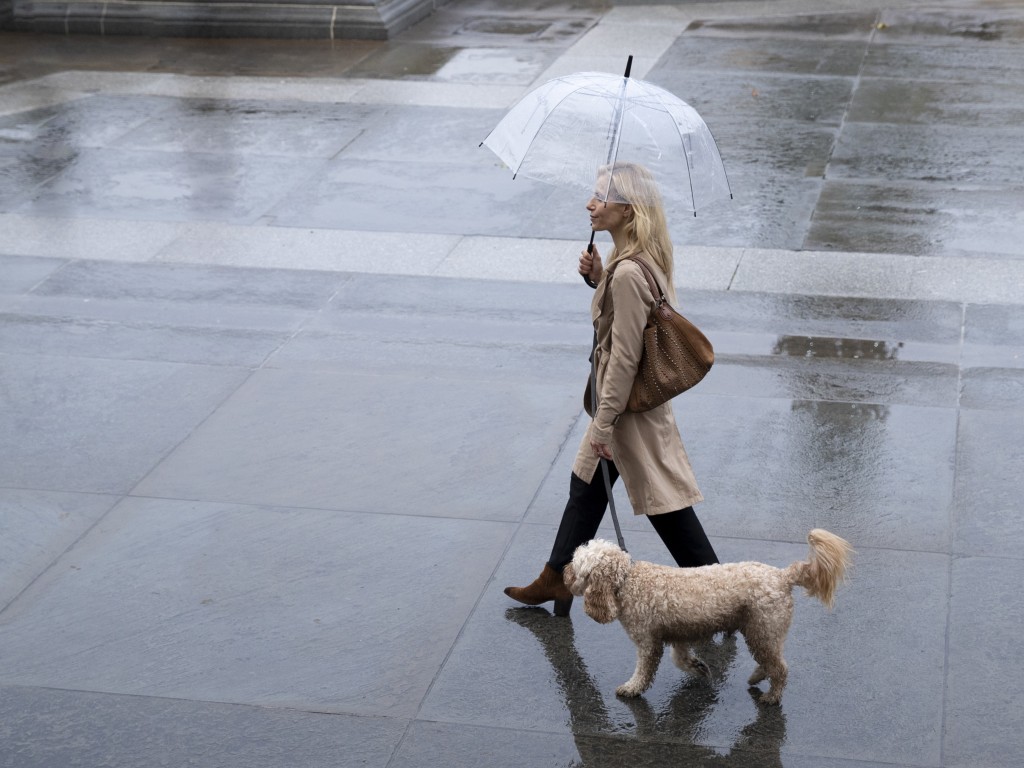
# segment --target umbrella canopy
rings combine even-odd
[[[732,197],[728,179],[714,137],[695,109],[671,93],[645,81],[600,72],[581,72],[551,80],[530,92],[514,106],[483,141],[515,174],[553,184],[576,187],[607,201],[614,192],[609,188],[593,190],[599,167],[612,166],[609,184],[617,163],[638,163],[652,172],[666,203],[679,202],[688,210],[696,211],[714,201]]]

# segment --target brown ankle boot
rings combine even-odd
[[[535,581],[526,587],[506,587],[504,593],[511,598],[527,605],[537,605],[549,601],[554,601],[554,612],[556,616],[567,616],[571,606],[573,596],[565,584],[561,573],[552,568],[549,564],[545,564],[543,571]]]

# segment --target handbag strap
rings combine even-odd
[[[627,259],[635,262],[642,268],[652,294],[655,298],[659,300],[659,304],[668,302],[665,293],[661,289],[657,282],[649,265],[641,258],[637,256],[628,256]]]

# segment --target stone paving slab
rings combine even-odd
[[[4,353],[0,370],[0,385],[8,405],[0,415],[0,451],[7,458],[0,467],[0,487],[125,494],[200,422],[216,411],[226,397],[246,379],[248,371],[215,366],[195,366],[168,363],[9,354]]]
[[[232,703],[317,712],[411,717],[478,598],[477,586],[487,581],[513,530],[510,524],[401,515],[374,515],[140,498],[124,500],[3,613],[4,684]],[[395,594],[407,594],[409,583],[438,599],[394,600]],[[405,537],[416,542],[415,555],[400,543]]]
[[[43,768],[57,764],[77,768],[105,765],[185,765],[200,754],[226,768],[275,768],[288,761],[314,768],[338,766],[339,754],[354,764],[384,766],[402,737],[407,724],[401,719],[317,714],[279,708],[269,708],[168,699],[5,685],[0,690],[0,715],[3,719],[4,759],[19,768]]]

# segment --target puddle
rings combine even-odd
[[[824,359],[861,360],[875,360],[892,361],[897,360],[904,345],[903,342],[891,343],[883,341],[858,339],[784,335],[778,337],[772,349],[772,354],[797,357]]]

